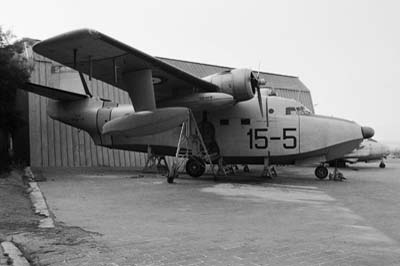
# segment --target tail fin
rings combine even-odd
[[[25,87],[24,90],[46,97],[57,100],[68,101],[72,101],[84,99],[89,97],[87,95],[58,89],[45,86],[28,82]]]

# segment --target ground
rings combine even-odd
[[[48,179],[39,184],[57,223],[56,229],[35,229],[37,221],[32,215],[22,186],[10,186],[12,197],[18,197],[15,204],[4,208],[1,204],[1,224],[9,228],[2,235],[11,236],[35,265],[291,265],[400,265],[400,192],[400,159],[387,162],[387,168],[381,170],[377,164],[360,164],[342,171],[348,179],[344,182],[320,181],[313,176],[313,168],[299,167],[278,167],[278,178],[267,180],[258,177],[259,172],[253,170],[248,174],[239,171],[235,176],[215,181],[209,176],[196,180],[184,175],[173,184],[168,184],[162,176],[148,174],[143,175],[134,170],[103,168],[91,169],[34,169],[35,173]],[[21,214],[20,225],[8,220],[2,213],[13,213],[9,208],[22,207],[15,215]],[[1,197],[5,202],[11,197]],[[0,186],[2,195],[5,187]]]

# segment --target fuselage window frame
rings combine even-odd
[[[250,118],[242,118],[241,121],[241,125],[250,125],[251,123],[251,122]]]
[[[224,126],[228,126],[229,124],[229,119],[220,119],[220,125]]]
[[[296,112],[297,112],[295,107],[286,107],[286,115],[289,115],[296,114]],[[292,113],[293,112],[295,113]]]

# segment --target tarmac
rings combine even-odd
[[[29,257],[30,262],[35,265],[264,265],[400,265],[400,160],[388,160],[386,169],[380,169],[377,163],[366,164],[361,163],[341,171],[348,180],[341,182],[324,180],[320,181],[314,177],[313,168],[301,167],[277,167],[278,177],[271,180],[259,178],[260,169],[251,168],[250,174],[239,171],[233,176],[218,179],[216,183],[210,175],[195,180],[183,174],[172,184],[168,184],[163,176],[152,174],[143,174],[133,169],[98,168],[62,169],[33,169],[34,173],[48,181],[38,183],[57,227],[33,232],[21,231],[13,234],[13,240]]]

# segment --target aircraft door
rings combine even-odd
[[[105,136],[101,134],[103,125],[107,122],[111,120],[111,113],[113,108],[118,106],[118,104],[113,102],[103,102],[103,107],[98,110],[97,117],[97,127],[101,142],[101,145],[106,146],[111,146],[112,144],[112,137],[110,136]]]
[[[215,128],[213,124],[209,121],[207,119],[207,113],[203,111],[203,116],[202,121],[198,124],[199,130],[205,145],[210,156],[212,161],[219,158],[220,152],[219,147],[216,140],[215,132]]]

